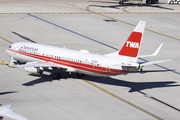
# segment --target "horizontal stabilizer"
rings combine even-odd
[[[173,60],[174,59],[168,59],[170,60],[165,60],[153,61],[142,63],[140,63],[140,66],[145,66],[159,63],[166,62]]]
[[[153,54],[147,55],[140,55],[137,57],[142,58],[147,57],[156,56],[159,52],[163,44],[162,42],[161,44],[156,50]]]

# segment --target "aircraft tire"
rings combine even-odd
[[[17,61],[17,65],[20,65],[20,61],[18,59]]]
[[[137,6],[142,7],[142,3],[138,3]]]

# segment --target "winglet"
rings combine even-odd
[[[163,44],[162,42],[160,45],[152,55],[152,56],[156,56],[159,52]]]
[[[147,57],[156,56],[159,52],[163,44],[162,42],[159,47],[155,50],[153,54],[147,55],[140,55],[137,57],[142,58]]]

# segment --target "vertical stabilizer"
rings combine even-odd
[[[135,62],[137,61],[137,57],[140,49],[143,36],[145,26],[146,22],[144,21],[139,21],[139,22],[133,31],[130,35],[126,42],[124,43],[123,47],[119,50],[118,54],[121,56],[127,57],[129,58],[133,58],[130,60],[134,60],[131,62]]]

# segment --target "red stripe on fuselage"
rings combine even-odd
[[[106,75],[118,75],[131,72],[133,71],[124,71],[119,69],[105,68],[107,67],[96,66],[82,63],[71,61],[66,60],[62,59],[55,58],[51,57],[45,56],[29,53],[23,52],[24,51],[19,51],[7,48],[9,49],[7,50],[9,50],[16,53],[30,57],[34,58],[48,62],[50,62],[61,65],[71,67],[73,68],[82,70],[95,73]]]

